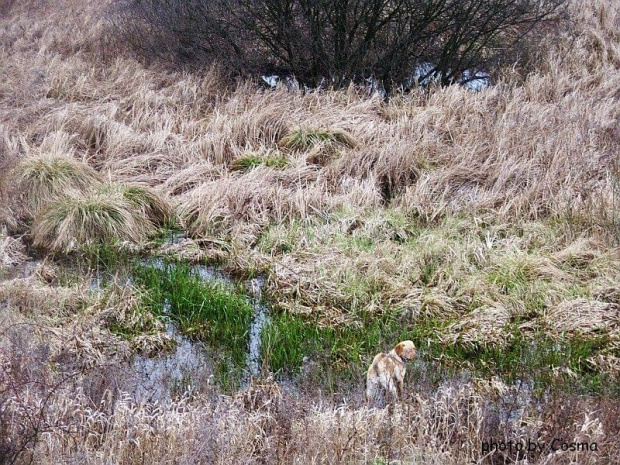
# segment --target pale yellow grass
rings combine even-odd
[[[484,417],[491,403],[487,388],[478,389],[472,382],[457,386],[443,385],[434,395],[417,395],[410,405],[399,405],[392,409],[372,409],[344,405],[337,407],[310,407],[294,403],[266,384],[254,385],[234,398],[215,401],[188,396],[174,402],[156,406],[133,402],[128,395],[114,399],[112,393],[103,392],[100,405],[93,405],[91,399],[82,392],[74,394],[62,388],[45,403],[41,424],[45,431],[31,457],[39,463],[80,460],[95,464],[116,463],[249,463],[383,463],[392,461],[431,464],[459,464],[483,459],[481,444],[476,438],[482,438]],[[610,446],[602,421],[593,414],[575,420],[563,440],[580,442],[597,442],[601,447]],[[515,430],[513,441],[533,437],[546,438],[546,425],[531,419],[529,406],[523,404],[508,426]],[[23,398],[8,398],[5,406],[18,422],[41,409],[41,399],[34,393],[27,393]],[[533,463],[575,463],[592,464],[607,460],[608,456],[600,450],[596,452],[559,452],[551,459],[543,457]],[[512,393],[504,385],[503,390]]]
[[[359,89],[307,93],[259,90],[251,83],[226,83],[215,68],[200,76],[144,65],[109,47],[99,1],[54,0],[17,5],[10,15],[0,19],[0,221],[14,231],[31,233],[30,225],[20,222],[28,208],[17,199],[11,168],[39,157],[67,160],[87,174],[82,184],[64,183],[55,187],[66,195],[66,187],[80,190],[75,199],[96,195],[106,202],[127,200],[92,188],[91,180],[117,185],[147,185],[169,197],[193,241],[171,252],[195,258],[216,257],[235,271],[265,271],[269,292],[279,308],[301,313],[317,313],[321,324],[356,324],[360,311],[397,310],[411,320],[430,318],[450,323],[440,337],[469,344],[497,344],[507,321],[519,320],[524,334],[544,331],[549,335],[611,333],[610,346],[592,364],[606,371],[618,373],[617,311],[620,264],[617,243],[618,155],[620,151],[620,5],[609,0],[571,2],[574,29],[546,52],[535,72],[521,79],[509,74],[494,86],[474,94],[456,86],[397,97],[386,102]],[[480,442],[488,432],[482,412],[495,409],[474,382],[418,395],[392,413],[355,406],[310,405],[302,400],[289,401],[290,416],[276,410],[282,396],[269,394],[274,409],[246,406],[238,399],[185,399],[166,405],[136,404],[127,398],[100,404],[68,387],[52,397],[43,417],[50,428],[32,453],[35,462],[139,463],[175,461],[189,463],[330,462],[363,463],[394,458],[422,463],[463,463],[481,459]],[[26,323],[54,330],[38,336],[57,356],[63,347],[78,367],[90,369],[124,357],[131,348],[145,352],[165,349],[167,341],[159,329],[125,342],[108,330],[110,321],[130,327],[158,326],[137,310],[131,289],[98,300],[89,295],[83,282],[74,288],[34,277],[0,283],[1,324]],[[565,439],[598,440],[609,447],[599,454],[566,453],[539,459],[544,463],[613,463],[620,453],[601,425],[606,409],[579,404],[575,418],[556,421],[571,428]],[[347,134],[351,143],[288,147],[287,140],[300,128]],[[245,172],[231,170],[235,161],[249,153],[266,153],[285,150],[288,166],[276,169],[261,165]],[[38,243],[63,249],[88,238],[71,233],[62,235],[39,218],[34,225]],[[44,395],[33,391],[11,397],[5,405],[19,419],[38,411]],[[525,410],[508,439],[553,433],[536,414]],[[128,216],[129,227],[115,226],[104,235],[143,241],[138,218]],[[2,261],[12,266],[23,258],[15,240],[2,235]],[[136,210],[145,218],[158,208],[161,217],[173,213],[156,204]],[[8,353],[8,339],[0,337],[0,358]],[[20,422],[14,421],[5,434],[19,435]]]
[[[8,57],[9,65],[23,66],[21,74],[41,76],[3,84],[13,92],[21,88],[25,108],[9,118],[11,125],[28,118],[29,109],[36,109],[39,116],[22,135],[24,147],[38,144],[27,135],[35,131],[48,135],[60,130],[72,135],[73,147],[100,169],[119,179],[160,184],[180,171],[208,161],[224,168],[245,151],[273,147],[296,127],[316,127],[347,131],[359,142],[355,148],[341,149],[341,156],[318,173],[314,182],[298,185],[295,190],[304,192],[315,187],[331,193],[344,176],[371,180],[377,192],[395,204],[427,219],[464,209],[470,212],[490,213],[499,219],[535,218],[600,209],[602,221],[609,218],[610,168],[617,139],[618,107],[615,92],[619,78],[615,67],[618,53],[617,37],[612,31],[617,25],[617,11],[600,1],[580,15],[577,22],[584,32],[570,50],[553,53],[564,60],[548,59],[547,68],[527,78],[522,86],[507,82],[474,95],[457,87],[433,92],[429,97],[414,95],[383,104],[379,98],[366,98],[355,91],[303,95],[284,91],[257,92],[247,84],[221,95],[218,78],[211,74],[203,78],[145,69],[133,61],[117,57],[102,70],[89,60],[88,48],[60,57],[56,53],[77,48],[76,37],[58,42],[58,33],[50,31],[16,49],[21,52]],[[264,220],[264,208],[250,209],[247,220]],[[193,184],[212,184],[212,175],[196,173]],[[278,187],[278,178],[264,179],[265,194]],[[235,184],[236,177],[216,181],[224,197],[224,184]],[[28,101],[28,95],[47,95],[45,102]],[[18,31],[8,28],[3,31],[9,41]],[[87,24],[88,16],[79,19]]]

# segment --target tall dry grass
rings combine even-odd
[[[83,0],[17,2],[0,19],[0,221],[12,232],[33,234],[25,218],[28,208],[12,174],[15,167],[36,157],[71,157],[104,183],[148,185],[166,192],[190,235],[235,271],[266,270],[269,292],[281,310],[316,314],[321,324],[352,323],[360,311],[398,310],[409,319],[433,318],[449,322],[441,336],[446,341],[492,345],[502,340],[503,322],[519,320],[522,332],[543,331],[551,335],[604,331],[616,342],[620,258],[617,246],[617,166],[620,149],[620,7],[610,0],[573,1],[571,29],[539,58],[535,72],[523,77],[506,74],[502,81],[475,94],[458,87],[415,92],[388,100],[353,87],[341,92],[263,91],[251,82],[227,83],[215,68],[200,76],[142,64],[126,57],[106,35],[105,4]],[[101,312],[113,319],[132,314],[113,305],[94,304],[83,288],[69,288],[37,279],[13,279],[0,287],[0,333],[22,323],[55,330],[55,336],[38,335],[41,350],[29,350],[28,338],[0,337],[0,363],[9,367],[15,354],[41,355],[41,360],[24,360],[23,371],[0,371],[0,452],[11,458],[21,433],[38,428],[37,442],[24,442],[19,456],[40,463],[64,462],[125,463],[178,461],[184,463],[388,462],[392,459],[425,463],[461,463],[474,460],[501,463],[519,457],[483,456],[479,442],[495,433],[509,439],[531,437],[597,440],[601,451],[595,454],[567,453],[531,457],[528,463],[615,463],[619,456],[614,401],[582,399],[543,400],[510,421],[499,417],[492,392],[472,381],[417,394],[391,412],[352,404],[340,405],[269,391],[264,404],[250,402],[263,387],[235,399],[185,398],[166,405],[141,404],[112,394],[85,392],[81,383],[63,383],[48,397],[59,381],[49,369],[44,347],[51,344],[53,356],[64,344],[73,369],[105,374],[106,362],[130,349],[109,332]],[[17,241],[2,234],[0,245],[1,264],[8,269],[25,258]],[[269,154],[287,160],[280,167],[259,163],[238,170],[240,160]],[[156,201],[131,209],[143,217],[171,214]],[[608,356],[591,362],[618,374],[620,367],[612,345]],[[52,244],[58,233],[43,234]],[[71,244],[71,233],[59,245]]]
[[[527,76],[522,85],[509,79],[477,94],[455,87],[397,98],[386,104],[379,97],[365,97],[354,89],[344,93],[261,92],[244,83],[232,91],[223,90],[215,71],[202,77],[176,74],[153,67],[149,69],[121,56],[100,65],[93,50],[102,13],[90,6],[78,14],[76,1],[70,9],[77,14],[77,34],[63,35],[63,27],[44,28],[45,18],[14,17],[4,25],[5,63],[4,94],[13,96],[6,101],[7,127],[23,129],[8,138],[22,151],[37,150],[50,138],[65,139],[65,151],[76,151],[98,169],[121,180],[161,184],[181,171],[206,162],[224,168],[248,151],[275,149],[299,128],[316,128],[336,135],[346,131],[360,144],[343,144],[335,160],[320,168],[312,180],[292,186],[306,205],[286,216],[304,218],[322,207],[315,190],[331,194],[342,188],[342,179],[368,179],[385,202],[428,219],[464,210],[474,214],[492,214],[497,222],[597,211],[597,225],[610,221],[611,166],[617,147],[617,10],[602,0],[586,8],[574,7],[574,40],[553,48],[540,71]],[[221,180],[195,173],[193,181],[197,189],[209,189],[209,183],[235,185],[236,177]],[[278,176],[265,175],[265,197],[282,183]],[[345,199],[354,206],[364,202],[355,190]],[[246,219],[261,221],[265,212],[256,208]],[[284,177],[300,177],[294,162]],[[165,186],[173,193],[182,188],[169,183]],[[294,160],[308,154],[292,153]],[[249,186],[255,173],[247,173]]]

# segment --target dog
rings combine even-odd
[[[407,340],[399,343],[388,353],[380,353],[375,356],[367,372],[367,385],[366,394],[369,405],[377,405],[388,393],[393,401],[399,400],[403,394],[403,386],[406,369],[406,362],[410,361],[416,358],[417,354],[415,346],[412,341]]]

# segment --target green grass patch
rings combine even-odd
[[[299,220],[292,220],[283,224],[271,224],[261,234],[258,240],[256,248],[261,251],[269,253],[285,254],[290,253],[298,247],[301,240],[305,238],[308,240],[314,236],[312,228],[305,225]]]
[[[272,154],[261,156],[251,153],[242,156],[234,160],[231,165],[231,170],[247,172],[261,165],[277,169],[281,169],[286,168],[289,164],[289,160],[286,156],[278,154]]]
[[[353,137],[341,130],[333,130],[309,128],[300,128],[290,132],[287,136],[280,140],[279,145],[282,147],[290,150],[301,151],[307,150],[321,143],[333,143],[352,148],[357,145]]]
[[[193,273],[192,268],[183,264],[164,263],[162,267],[150,266],[137,266],[134,275],[136,284],[146,289],[145,303],[152,312],[160,318],[169,319],[175,323],[182,334],[193,340],[203,341],[222,356],[217,361],[215,372],[220,385],[228,391],[239,385],[245,366],[245,359],[249,342],[249,332],[253,311],[252,306],[240,292],[221,284],[204,281]]]
[[[322,327],[312,320],[285,312],[274,314],[262,333],[261,358],[273,372],[283,375],[292,375],[297,373],[307,357],[306,362],[312,367],[305,381],[320,386],[334,393],[338,388],[357,382],[368,361],[368,355],[392,341],[404,336],[400,322],[392,315],[375,316],[365,315],[366,319],[357,326]]]
[[[501,293],[505,294],[509,294],[529,285],[533,282],[542,279],[536,273],[531,263],[523,259],[519,260],[513,259],[506,259],[497,266],[494,270],[490,272],[488,278],[490,283],[496,286]]]
[[[352,384],[363,385],[366,368],[377,351],[386,351],[401,340],[412,339],[420,351],[420,358],[428,366],[421,381],[416,374],[414,382],[437,384],[447,378],[465,373],[485,378],[498,375],[508,384],[521,380],[531,380],[540,391],[550,388],[572,393],[597,395],[608,394],[620,395],[620,387],[606,375],[595,370],[586,360],[606,348],[609,341],[606,337],[574,338],[557,341],[543,335],[527,337],[519,332],[516,325],[507,329],[507,345],[481,346],[460,343],[450,344],[442,343],[440,336],[447,322],[431,319],[415,322],[406,321],[394,313],[379,315],[362,315],[356,326],[320,327],[313,318],[283,312],[274,315],[262,334],[262,359],[272,371],[282,375],[297,375],[305,377],[302,382],[334,393]],[[415,363],[410,370],[415,374],[419,368]]]
[[[513,383],[518,380],[532,380],[536,389],[557,388],[579,394],[600,394],[606,389],[605,382],[609,378],[605,374],[598,372],[587,362],[588,358],[594,356],[606,347],[609,341],[606,335],[588,338],[578,337],[555,340],[542,334],[527,338],[514,326],[506,328],[507,343],[503,345],[474,346],[461,344],[453,344],[439,347],[432,343],[429,348],[433,358],[441,360],[447,368],[467,368],[477,375],[488,377],[498,374],[506,383]]]

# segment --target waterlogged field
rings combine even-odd
[[[571,3],[571,33],[544,48],[526,75],[507,73],[489,87],[475,93],[457,86],[416,91],[386,99],[359,89],[307,92],[262,88],[253,81],[230,83],[215,68],[204,73],[177,72],[137,61],[117,40],[110,39],[106,12],[97,1],[53,0],[0,8],[0,441],[0,463],[498,463],[617,463],[620,459],[620,252],[618,158],[620,151],[620,9],[610,0]],[[403,400],[383,409],[365,403],[365,372],[374,355],[406,339],[414,341],[420,356],[408,366]]]

